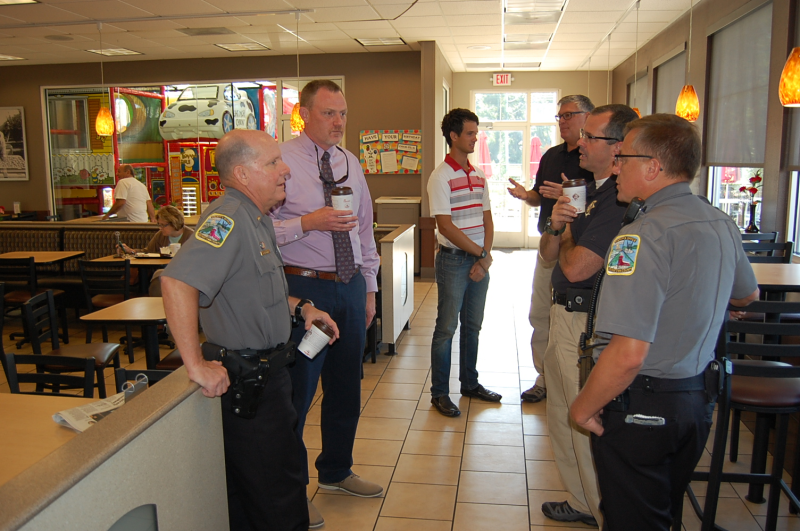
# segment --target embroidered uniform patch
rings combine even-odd
[[[608,258],[606,270],[606,274],[628,276],[634,274],[640,243],[640,239],[638,235],[618,235],[612,243]]]
[[[234,226],[234,221],[230,218],[224,215],[215,213],[209,216],[202,225],[195,233],[195,237],[199,240],[218,248],[222,246],[232,231]]]

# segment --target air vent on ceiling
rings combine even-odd
[[[247,43],[241,43],[219,44],[215,45],[219,47],[227,50],[232,52],[247,51],[260,51],[269,50],[271,49],[259,43],[253,42]]]
[[[534,12],[506,12],[504,15],[504,25],[527,25],[551,23],[549,24],[557,23],[560,19],[562,13],[559,11],[551,11],[547,12],[539,11]]]
[[[530,12],[535,10],[540,12],[547,11],[563,11],[566,0],[536,0],[535,4],[529,0],[506,0],[505,13],[518,12]]]
[[[406,43],[402,38],[396,37],[389,38],[360,38],[354,39],[363,46],[392,46],[405,45]]]
[[[504,49],[509,51],[516,50],[545,50],[549,47],[547,42],[541,43],[512,42],[505,42],[503,46]]]
[[[203,27],[199,28],[188,28],[178,29],[176,30],[189,36],[208,36],[225,35],[234,34],[233,30],[223,27]]]

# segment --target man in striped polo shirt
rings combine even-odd
[[[431,215],[437,219],[439,250],[434,261],[438,291],[438,312],[431,350],[432,379],[431,402],[439,412],[446,416],[453,417],[460,415],[460,410],[449,397],[452,338],[461,318],[459,376],[462,396],[498,403],[502,396],[486,389],[478,383],[477,361],[479,332],[481,328],[492,260],[490,253],[494,233],[487,181],[482,171],[472,166],[466,157],[474,151],[477,140],[479,120],[473,112],[465,109],[454,109],[443,118],[441,129],[450,149],[444,161],[432,172],[427,185]]]

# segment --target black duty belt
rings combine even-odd
[[[637,375],[629,388],[634,389],[652,392],[666,392],[697,391],[706,390],[705,373],[701,373],[695,376],[679,379],[658,378],[644,375]]]
[[[553,303],[558,305],[565,306],[567,311],[572,312],[579,312],[584,313],[588,312],[592,295],[592,289],[585,289],[567,288],[567,292],[562,294],[554,290],[552,296]]]
[[[458,256],[472,256],[471,254],[461,249],[457,248],[446,247],[446,246],[439,244],[439,251],[444,253],[451,254]]]

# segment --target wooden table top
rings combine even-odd
[[[171,258],[147,258],[125,257],[119,257],[116,255],[110,255],[92,260],[92,262],[105,263],[120,263],[125,259],[130,260],[131,267],[163,266],[170,264]]]
[[[0,453],[3,457],[0,469],[0,485],[4,484],[76,436],[77,432],[57,424],[53,421],[52,416],[56,412],[94,402],[94,399],[59,396],[41,396],[0,393]]]
[[[134,323],[161,322],[165,322],[166,318],[162,297],[139,297],[126,300],[113,306],[96,311],[81,317],[81,320],[88,321],[101,321],[110,322],[114,321]]]
[[[762,289],[771,289],[776,290],[784,288],[789,288],[800,289],[800,264],[751,264],[753,270],[759,285]]]
[[[0,258],[28,258],[33,256],[36,264],[51,264],[82,256],[86,253],[83,251],[17,251],[0,254]]]

